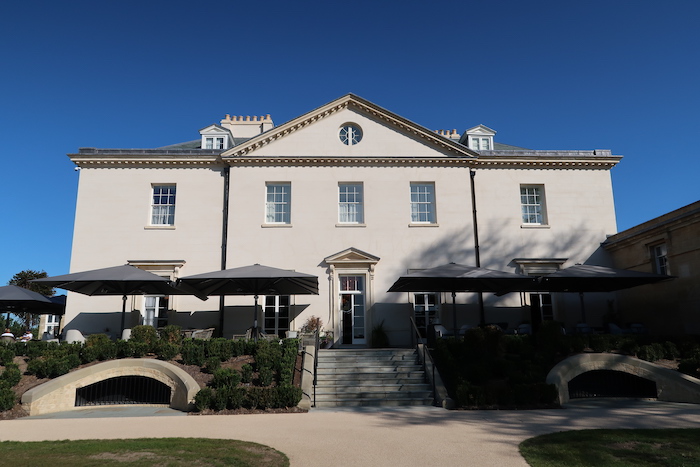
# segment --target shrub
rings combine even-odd
[[[133,358],[140,358],[145,356],[149,351],[149,344],[142,342],[136,342],[128,341],[128,345]]]
[[[10,387],[14,386],[18,384],[21,378],[21,373],[17,364],[9,363],[5,365],[4,371],[0,375],[0,380],[6,383]]]
[[[241,377],[240,373],[234,370],[226,368],[219,368],[213,372],[214,377],[212,381],[212,386],[215,388],[219,388],[227,386],[230,387],[234,387],[238,386],[241,381]]]
[[[80,358],[83,363],[89,363],[97,360],[99,353],[99,348],[92,346],[94,347],[84,347],[80,352]]]
[[[301,327],[300,331],[304,333],[310,333],[317,332],[321,330],[323,326],[323,321],[319,317],[312,315],[306,321]]]
[[[93,334],[86,338],[85,346],[83,348],[84,357],[84,362],[87,363],[97,360],[103,361],[116,358],[118,351],[116,344],[105,334]]]
[[[211,388],[206,387],[201,389],[195,396],[194,401],[197,410],[201,411],[212,407],[213,396],[213,392]]]
[[[259,369],[259,380],[260,386],[266,387],[271,385],[273,381],[274,377],[274,371],[269,367],[266,366]]]
[[[166,341],[158,341],[155,346],[156,355],[158,359],[167,361],[172,360],[180,353],[180,346],[176,344]]]
[[[278,343],[265,340],[258,341],[256,350],[254,354],[256,365],[259,371],[262,367],[278,368],[281,358],[281,347]]]
[[[230,341],[229,347],[230,345],[231,356],[234,357],[249,354],[247,350],[249,340],[243,339],[237,339],[237,340]]]
[[[188,340],[183,343],[181,350],[181,354],[182,362],[187,365],[193,365],[202,366],[205,360],[205,356],[204,347],[202,343],[204,341],[192,340]]]
[[[213,397],[212,402],[212,409],[219,411],[224,410],[228,407],[229,399],[229,388],[223,387],[216,390]]]
[[[261,387],[252,387],[247,390],[243,405],[250,409],[264,409],[277,407],[276,398],[277,400],[277,392],[276,388]]]
[[[133,346],[129,341],[121,340],[117,340],[115,343],[117,358],[133,358]]]
[[[13,349],[4,347],[5,346],[0,346],[0,364],[1,366],[5,366],[8,364],[12,363],[15,356],[15,353]]]
[[[301,400],[303,394],[301,388],[286,384],[276,387],[277,396],[276,398],[277,400],[276,407],[293,407],[297,405]]]
[[[384,319],[382,322],[375,326],[373,328],[371,332],[371,343],[373,348],[384,348],[389,347],[389,341],[388,336],[384,327]]]
[[[671,360],[677,359],[681,355],[675,343],[670,341],[667,341],[663,344],[664,348],[664,358]]]
[[[653,362],[663,358],[664,352],[663,346],[659,344],[650,344],[648,345],[644,345],[639,348],[638,354],[638,358],[648,361]]]
[[[156,330],[153,326],[143,325],[136,325],[132,330],[131,334],[130,341],[139,342],[147,344],[148,348],[148,352],[153,352],[155,344],[158,339],[158,335]]]
[[[0,411],[5,411],[9,410],[13,408],[16,402],[17,398],[12,388],[5,383],[0,383]]]
[[[640,347],[635,338],[630,336],[622,339],[619,344],[619,350],[624,353],[628,355],[635,356],[639,351]]]
[[[182,337],[181,327],[176,325],[167,325],[162,329],[158,332],[160,340],[165,342],[179,346],[182,342],[183,338]]]
[[[241,368],[241,381],[244,383],[250,383],[252,382],[253,374],[253,369],[251,365],[249,364],[244,364]]]
[[[233,356],[233,348],[232,341],[224,338],[216,338],[205,341],[205,352],[208,357],[214,357],[218,358],[222,362],[227,360]]]
[[[700,378],[700,358],[689,358],[687,359],[683,359],[679,362],[678,371],[688,375]]]
[[[210,374],[214,372],[221,367],[221,362],[218,356],[213,356],[205,358],[204,365],[202,368],[203,371]]]

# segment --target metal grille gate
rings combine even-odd
[[[570,399],[581,398],[610,397],[641,398],[657,398],[657,388],[655,382],[641,377],[620,371],[608,370],[593,370],[581,374],[571,380],[568,384],[569,395]]]
[[[75,406],[117,405],[124,404],[170,404],[171,388],[165,384],[152,378],[141,376],[122,376],[104,380],[76,390]]]

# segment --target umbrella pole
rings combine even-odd
[[[584,296],[583,292],[579,292],[579,293],[581,312],[582,323],[586,323],[586,317],[584,300]]]
[[[258,304],[258,296],[257,293],[254,297],[254,318],[253,323],[254,321],[253,332],[254,340],[257,341],[258,339],[258,316],[257,312]]]
[[[125,293],[122,298],[123,303],[122,304],[121,324],[120,337],[123,336],[124,331],[125,327],[125,313],[127,297]]]
[[[455,338],[458,337],[457,327],[457,323],[456,302],[456,292],[452,290],[452,300],[453,322],[453,334]]]

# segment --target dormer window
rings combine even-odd
[[[491,148],[490,142],[490,138],[486,137],[472,137],[469,145],[470,149],[479,150],[490,150]]]
[[[496,132],[493,130],[483,125],[479,125],[465,131],[460,141],[462,144],[466,144],[471,149],[477,151],[482,151],[493,150],[494,146],[493,139]]]
[[[211,125],[199,131],[200,132],[201,138],[201,149],[212,150],[225,150],[231,147],[232,137],[230,131],[218,125]]]
[[[204,149],[225,149],[225,138],[223,137],[205,137],[205,145]]]

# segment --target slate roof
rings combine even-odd
[[[165,146],[154,148],[156,149],[168,150],[175,149],[201,149],[201,139],[194,140]],[[233,138],[234,146],[236,146],[247,141],[252,138]]]

